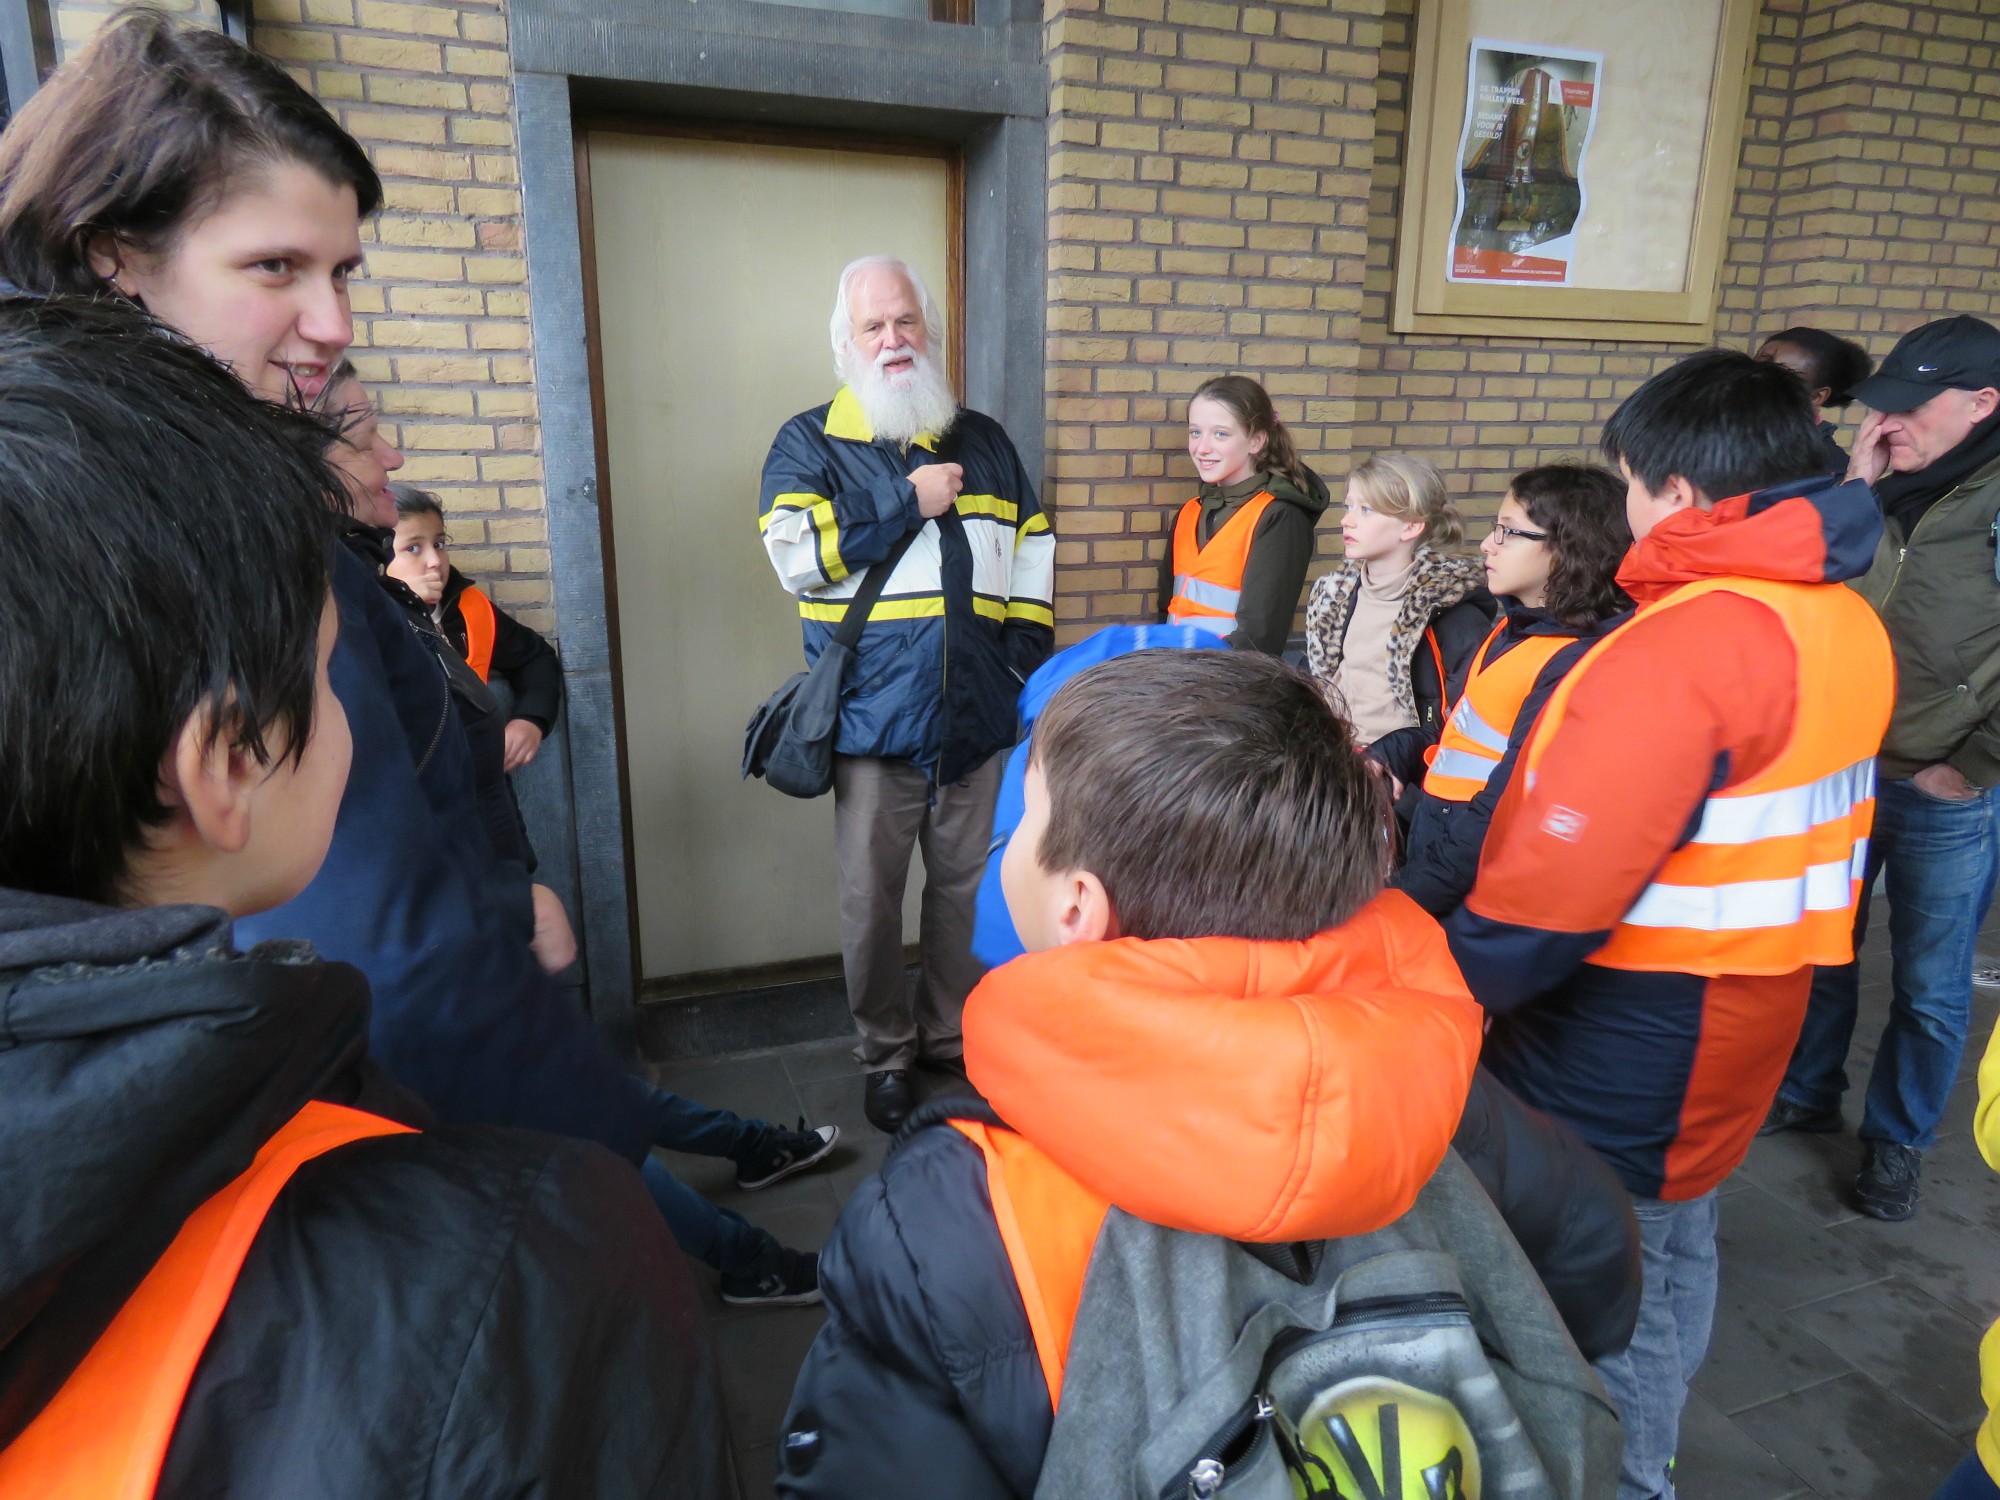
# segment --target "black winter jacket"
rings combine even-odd
[[[1509,782],[1518,756],[1544,704],[1566,674],[1600,638],[1628,618],[1627,612],[1585,628],[1555,623],[1545,612],[1503,599],[1504,626],[1485,655],[1488,667],[1531,636],[1576,636],[1575,644],[1558,652],[1539,673],[1512,726],[1507,750],[1483,790],[1464,803],[1423,794],[1420,785],[1426,771],[1423,752],[1440,739],[1437,731],[1422,739],[1413,731],[1398,731],[1373,750],[1404,783],[1417,785],[1402,862],[1391,881],[1439,919],[1454,911],[1473,887],[1486,831],[1494,808]]]
[[[1267,490],[1275,499],[1260,518],[1245,565],[1237,611],[1238,628],[1227,637],[1231,647],[1281,655],[1290,636],[1313,551],[1315,529],[1330,500],[1327,487],[1317,474],[1308,470],[1309,486],[1302,493],[1285,474],[1262,473],[1233,486],[1202,485],[1197,498],[1203,506],[1196,522],[1196,545],[1203,546],[1252,497]],[[1166,516],[1167,542],[1160,566],[1158,608],[1163,621],[1172,596],[1175,570],[1172,540],[1180,512],[1178,507]]]
[[[798,1379],[779,1444],[778,1495],[833,1500],[894,1500],[926,1494],[969,1500],[1033,1495],[1054,1416],[1032,1333],[988,1196],[985,1162],[977,1146],[943,1122],[957,1115],[999,1120],[978,1101],[937,1099],[910,1115],[878,1173],[864,1181],[847,1205],[819,1263],[827,1319]],[[1508,1221],[1585,1356],[1594,1359],[1625,1348],[1636,1321],[1641,1284],[1640,1246],[1628,1196],[1608,1167],[1569,1129],[1523,1104],[1481,1068],[1453,1143]]]
[[[521,623],[494,604],[495,631],[489,675],[505,680],[513,696],[510,718],[528,720],[546,736],[560,714],[563,692],[561,664],[554,647],[536,631]],[[474,582],[452,567],[437,609],[437,623],[462,658],[468,656],[467,628],[459,601]]]
[[[310,1098],[351,1105],[420,1126],[423,1133],[356,1142],[305,1165],[276,1199],[198,1366],[169,1446],[158,1492],[163,1498],[301,1495],[369,1500],[441,1495],[716,1496],[722,1492],[719,1409],[692,1275],[631,1169],[597,1146],[515,1131],[439,1128],[417,1101],[366,1064],[367,989],[354,969],[318,962],[303,944],[274,944],[237,956],[221,912],[193,905],[124,911],[0,889],[0,1194],[9,1226],[0,1239],[0,1445],[17,1436],[74,1368],[194,1209],[247,1167],[257,1148]]]

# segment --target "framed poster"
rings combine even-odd
[[[1507,0],[1419,0],[1391,324],[1396,331],[1709,343],[1746,99],[1755,15],[1750,0]]]

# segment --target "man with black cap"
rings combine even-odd
[[[1874,564],[1857,586],[1879,612],[1892,640],[1898,676],[1897,702],[1878,762],[1877,807],[1855,937],[1858,950],[1868,917],[1867,887],[1885,870],[1893,973],[1892,1009],[1871,1074],[1860,1132],[1865,1156],[1855,1187],[1856,1207],[1877,1218],[1903,1221],[1915,1211],[1923,1151],[1932,1144],[1960,1063],[1969,1024],[1974,944],[2000,874],[2000,559],[1996,559],[1996,516],[2000,516],[2000,329],[1968,315],[1926,324],[1903,337],[1873,376],[1856,383],[1852,393],[1872,410],[1860,429],[1848,475],[1873,485],[1887,524]],[[1837,1131],[1858,993],[1857,965],[1818,970],[1804,1029],[1763,1130]]]

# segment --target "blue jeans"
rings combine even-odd
[[[1705,1357],[1714,1321],[1717,1291],[1717,1196],[1714,1191],[1679,1203],[1634,1196],[1633,1203],[1642,1241],[1643,1289],[1637,1325],[1629,1347],[1594,1366],[1617,1408],[1625,1439],[1618,1491],[1619,1500],[1673,1500],[1672,1463],[1677,1447],[1680,1416],[1691,1381]]]
[[[649,1154],[640,1168],[643,1181],[683,1252],[723,1273],[745,1269],[776,1243],[773,1236],[731,1211],[717,1206],[674,1176],[657,1158]],[[761,1121],[743,1119],[728,1111],[711,1108],[662,1090],[654,1090],[651,1106],[654,1144],[681,1152],[727,1158],[741,1165],[770,1127]]]
[[[2000,1487],[1988,1473],[1978,1454],[1974,1453],[1966,1457],[1958,1467],[1954,1469],[1934,1495],[1933,1500],[2000,1500]]]
[[[1925,1149],[1932,1145],[1962,1058],[1969,1026],[1974,952],[1978,931],[1991,904],[2000,867],[2000,792],[1985,790],[1967,801],[1947,801],[1919,791],[1911,780],[1880,782],[1865,883],[1870,888],[1878,871],[1884,873],[1892,963],[1892,1006],[1869,1083],[1860,1137]],[[1804,1024],[1779,1096],[1809,1109],[1836,1109],[1848,1082],[1844,1065],[1857,1018],[1859,962],[1817,970]],[[1869,891],[1864,887],[1854,933],[1858,953],[1868,914]]]

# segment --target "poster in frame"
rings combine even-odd
[[[1674,0],[1672,27],[1662,27],[1660,0],[1418,0],[1391,326],[1401,332],[1706,343],[1711,340],[1754,41],[1755,0]]]

